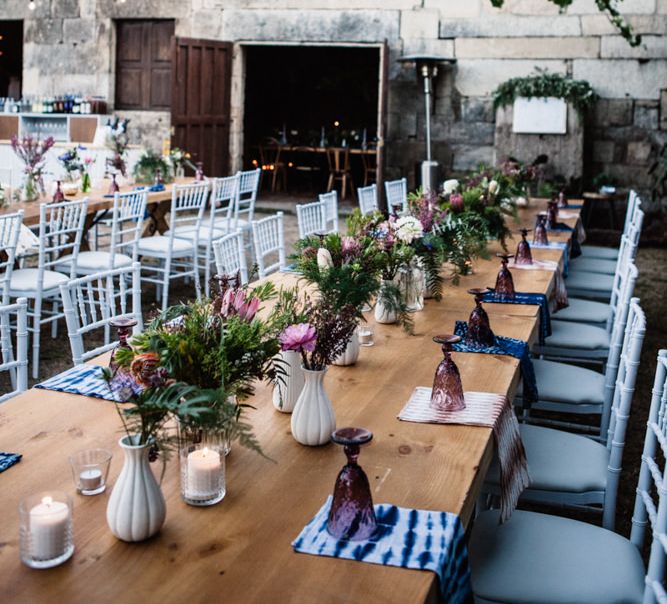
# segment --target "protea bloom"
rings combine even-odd
[[[279,336],[279,340],[283,351],[291,350],[299,352],[314,352],[317,342],[317,333],[314,327],[307,323],[289,325]]]

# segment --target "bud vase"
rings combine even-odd
[[[354,331],[350,340],[344,352],[332,362],[333,365],[340,366],[347,366],[354,365],[357,361],[359,356],[360,348],[358,333],[358,326]]]
[[[273,392],[273,403],[275,408],[279,411],[286,413],[292,413],[296,404],[298,398],[303,388],[305,379],[301,363],[302,363],[300,352],[292,351],[282,351],[279,355],[283,362],[281,364],[285,372],[274,387]]]
[[[151,470],[148,458],[150,445],[133,445],[139,438],[138,434],[121,438],[119,444],[125,456],[123,468],[115,484],[107,506],[107,522],[112,533],[120,540],[131,542],[143,541],[154,535],[161,529],[166,517],[166,504],[161,490]]]
[[[305,384],[295,406],[291,419],[291,431],[296,441],[304,445],[313,446],[327,444],[330,440],[331,434],[336,428],[336,422],[332,404],[324,388],[324,379],[327,369],[317,370],[308,370],[304,368]]]
[[[396,309],[387,308],[386,299],[386,289],[391,285],[393,285],[393,281],[386,281],[381,281],[380,291],[377,297],[376,303],[374,311],[374,315],[376,322],[383,324],[391,324],[396,323],[398,317]]]

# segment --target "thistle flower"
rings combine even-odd
[[[314,327],[307,323],[302,323],[288,326],[280,335],[279,340],[283,351],[291,350],[299,352],[314,352],[317,342],[317,333]]]

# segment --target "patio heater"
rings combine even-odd
[[[439,168],[438,162],[432,159],[431,144],[431,111],[433,91],[433,82],[437,79],[439,66],[444,65],[449,66],[455,63],[456,59],[430,55],[406,55],[397,60],[401,63],[415,63],[417,80],[423,80],[423,84],[425,108],[426,159],[421,162],[421,184],[424,190],[436,191],[438,186]]]

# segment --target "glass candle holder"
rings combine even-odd
[[[224,434],[216,432],[210,433],[199,429],[187,430],[181,429],[179,453],[181,476],[181,495],[184,502],[194,506],[209,506],[220,502],[226,494],[225,473],[225,439]]]
[[[358,332],[358,339],[360,346],[370,347],[374,345],[372,324],[368,323],[363,324],[359,325]]]
[[[475,307],[471,313],[468,322],[468,328],[466,338],[466,343],[478,346],[493,346],[495,343],[495,335],[491,329],[488,315],[482,306],[482,301],[485,294],[491,291],[487,288],[468,289],[468,293],[473,295],[475,300]]]
[[[118,364],[116,360],[116,352],[121,348],[131,350],[128,340],[131,334],[132,329],[137,325],[137,320],[131,317],[120,317],[109,321],[109,325],[117,330],[119,342],[118,346],[112,350],[109,362],[109,368],[115,373],[118,368]]]
[[[516,252],[515,257],[515,263],[519,265],[532,265],[533,261],[530,246],[527,240],[527,235],[530,229],[521,229],[520,231],[522,238],[518,243]]]
[[[22,562],[32,568],[43,569],[53,567],[63,563],[71,557],[74,550],[72,512],[72,502],[67,494],[57,491],[50,491],[36,494],[23,499],[19,505],[20,521],[20,554]]]
[[[83,450],[76,453],[69,458],[75,485],[79,493],[87,496],[96,495],[105,491],[110,463],[112,457],[112,453],[103,449],[92,449],[90,450]]]
[[[501,259],[501,268],[497,276],[495,291],[498,294],[502,297],[509,298],[513,298],[515,294],[515,290],[512,275],[508,267],[508,261],[514,256],[512,255],[498,253],[495,255]]]
[[[354,540],[365,540],[371,537],[377,529],[377,525],[368,478],[357,462],[361,446],[371,441],[373,436],[371,432],[362,428],[349,427],[336,430],[332,433],[331,438],[334,443],[344,446],[344,451],[347,458],[347,463],[340,472],[336,480],[333,499],[327,523],[327,532],[337,539]]]
[[[461,336],[447,334],[433,337],[433,341],[441,345],[444,358],[437,367],[434,379],[430,405],[435,408],[442,411],[457,411],[465,409],[465,405],[464,396],[460,374],[458,368],[451,357],[452,345],[461,341]]]
[[[549,245],[546,223],[546,214],[541,213],[536,216],[536,225],[534,230],[533,239],[533,244],[544,245]]]

